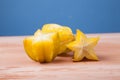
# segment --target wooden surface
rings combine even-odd
[[[111,34],[91,34],[87,36],[94,36],[99,35],[101,38],[98,44],[95,48],[95,50],[100,60],[101,61],[85,61],[87,60],[80,62],[72,62],[72,58],[70,57],[58,57],[51,63],[42,64],[37,62],[32,61],[26,54],[24,51],[22,42],[25,36],[21,36],[5,37],[0,37],[0,80],[120,80],[120,33],[116,33]]]

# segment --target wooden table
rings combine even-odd
[[[95,50],[100,60],[101,61],[88,61],[76,62],[72,62],[72,57],[58,57],[51,63],[42,64],[37,62],[32,61],[26,54],[23,47],[23,39],[27,36],[16,36],[0,37],[0,80],[120,80],[120,33],[114,33],[110,34],[89,34],[87,35],[91,37],[99,35],[101,38],[98,44],[95,48]]]

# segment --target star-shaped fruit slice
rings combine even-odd
[[[79,30],[77,30],[76,33],[75,41],[72,42],[67,45],[68,48],[74,52],[73,61],[81,61],[84,57],[91,60],[98,60],[98,58],[96,54],[95,53],[93,48],[95,47],[99,40],[99,37],[93,38],[87,38],[85,34]]]

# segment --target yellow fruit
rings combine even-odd
[[[30,58],[36,61],[41,62],[51,62],[57,55],[57,53],[59,49],[59,40],[58,33],[52,32],[54,33],[43,33],[39,30],[37,30],[34,35],[35,36],[28,37],[24,39],[24,47],[26,52]]]
[[[59,34],[60,44],[60,48],[58,52],[58,54],[60,54],[64,52],[66,52],[67,47],[66,46],[68,43],[74,40],[74,36],[71,29],[70,28],[66,26],[62,26],[57,24],[45,24],[42,28],[42,32],[47,32],[45,33],[53,32],[57,32]]]
[[[74,52],[73,62],[74,61],[81,61],[85,56],[87,59],[94,60],[98,60],[98,58],[95,53],[93,49],[96,45],[99,39],[99,37],[93,38],[87,38],[84,33],[79,30],[77,30],[76,37],[75,36],[75,41],[72,42],[67,45],[68,48]]]
[[[57,24],[45,24],[42,28],[42,30],[38,29],[34,34],[33,36],[26,37],[23,42],[24,44],[24,48],[28,56],[33,60],[39,62],[50,62],[55,59],[56,56],[58,55],[65,56],[69,56],[66,53],[70,51],[72,51],[74,52],[73,61],[81,61],[84,57],[91,60],[98,60],[98,58],[94,51],[94,49],[93,49],[97,44],[99,40],[99,37],[93,38],[87,38],[84,33],[79,30],[76,31],[76,35],[74,36],[71,29],[70,28],[66,26],[62,26]]]

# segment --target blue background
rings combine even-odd
[[[34,33],[37,29],[42,27],[43,24],[50,23],[55,23],[63,25],[70,26],[75,34],[76,29],[81,29],[83,32],[88,33],[97,33],[120,32],[120,0],[0,0],[0,36],[19,35],[30,35]]]

